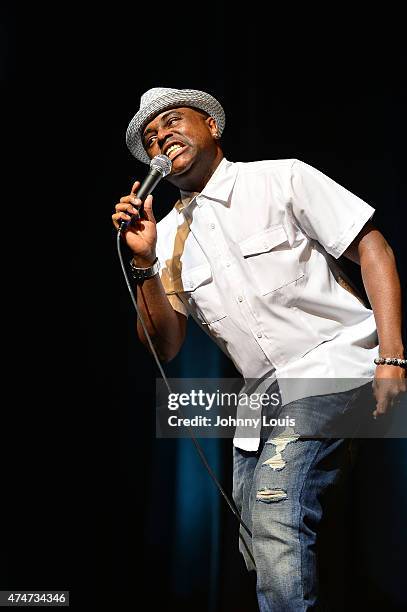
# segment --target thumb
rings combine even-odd
[[[152,205],[153,201],[153,197],[151,194],[145,199],[143,208],[147,218],[149,221],[156,222],[155,219],[153,212]]]

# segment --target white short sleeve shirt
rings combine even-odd
[[[358,386],[374,375],[374,359],[378,354],[378,341],[373,311],[338,281],[338,259],[373,215],[374,208],[310,165],[296,159],[232,163],[224,158],[202,192],[198,194],[181,193],[181,198],[170,212],[157,225],[157,253],[161,266],[160,275],[167,295],[174,309],[193,318],[231,360],[246,381],[250,379],[266,380],[278,379],[283,405],[309,394],[305,385],[289,385],[285,378],[349,379],[342,391]],[[234,444],[247,450],[257,450],[259,437],[245,439],[235,438]]]

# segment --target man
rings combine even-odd
[[[146,278],[137,284],[137,301],[159,357],[166,362],[174,358],[184,342],[188,314],[206,331],[233,362],[246,381],[278,382],[285,411],[295,415],[302,427],[316,406],[322,415],[343,414],[370,378],[376,380],[374,417],[384,414],[396,396],[405,389],[405,365],[401,333],[401,291],[393,252],[381,233],[370,222],[374,209],[317,170],[298,160],[276,160],[248,163],[231,163],[224,158],[220,142],[225,123],[224,111],[218,101],[203,91],[154,88],[142,96],[140,108],[128,126],[127,143],[134,156],[145,163],[158,154],[167,154],[173,164],[168,180],[180,190],[180,200],[157,225],[152,210],[152,195],[145,200],[143,216],[127,228],[124,239],[134,254],[132,267],[135,278]],[[345,439],[301,436],[297,429],[234,438],[234,498],[254,537],[242,547],[248,568],[256,566],[258,602],[261,610],[305,610],[318,604],[315,545],[322,516],[321,496],[336,480],[345,459]],[[372,309],[366,307],[341,279],[336,261],[342,254],[360,265],[363,281]],[[138,214],[137,181],[128,196],[122,197],[113,216],[114,227]],[[328,379],[345,381],[337,392],[286,383],[288,379]],[[397,363],[376,365],[374,359],[380,357],[398,359]],[[147,346],[143,330],[138,322],[138,337]],[[376,383],[384,377],[392,382],[382,387]]]

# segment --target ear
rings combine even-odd
[[[220,137],[220,136],[216,121],[213,117],[209,117],[205,120],[211,133],[213,138],[217,141]]]

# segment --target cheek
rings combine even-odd
[[[151,158],[155,156],[159,153],[160,153],[160,149],[158,145],[157,141],[155,141],[152,146],[148,149],[147,153]]]

